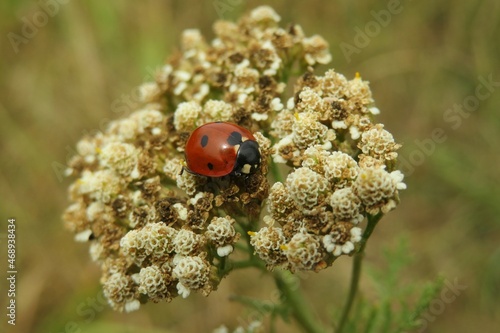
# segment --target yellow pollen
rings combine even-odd
[[[95,150],[97,154],[101,154],[102,153],[102,149],[100,147],[96,147]]]
[[[298,112],[296,112],[295,111],[294,116],[297,121],[299,120],[299,116]]]
[[[288,250],[288,246],[284,244],[282,245],[280,245],[280,249],[284,251]]]
[[[355,75],[356,80],[357,79],[361,79],[361,76],[359,72],[356,72]]]
[[[252,236],[252,237],[256,235],[256,232],[250,231],[246,232],[248,233],[248,235]]]

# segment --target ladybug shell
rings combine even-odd
[[[245,144],[251,144],[256,147],[259,160],[260,162],[260,155],[255,138],[250,131],[233,123],[221,122],[212,122],[201,126],[194,130],[186,142],[185,155],[188,171],[204,176],[215,177],[221,177],[235,172],[235,168],[239,169],[237,165],[237,160],[242,142],[249,141]]]

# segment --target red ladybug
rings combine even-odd
[[[185,149],[185,157],[187,165],[187,171],[204,176],[213,177],[221,177],[231,174],[236,175],[249,174],[255,171],[258,167],[260,163],[260,153],[259,146],[251,132],[244,128],[232,123],[224,122],[212,122],[201,126],[194,130],[187,141]]]

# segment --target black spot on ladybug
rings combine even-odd
[[[203,135],[203,137],[201,139],[201,146],[204,148],[208,143],[208,137],[207,135]]]
[[[242,141],[242,137],[241,133],[235,131],[231,133],[227,139],[227,142],[232,146],[234,146],[240,144]]]
[[[213,166],[214,167],[212,163],[208,163],[207,166],[209,170],[213,170]]]

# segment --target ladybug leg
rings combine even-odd
[[[219,185],[222,188],[228,188],[231,183],[231,179],[230,175],[225,176],[221,177],[218,179]]]
[[[180,175],[182,175],[184,171],[185,171],[191,174],[197,174],[193,172],[188,168],[185,160],[184,160],[181,162],[182,166],[181,170],[179,174]]]
[[[215,194],[219,193],[220,191],[220,187],[216,180],[218,179],[210,177],[209,177],[205,177],[207,178],[207,182],[204,184],[203,189],[205,192],[209,192]]]
[[[207,182],[205,185],[205,189],[210,192],[216,194],[220,193],[229,187],[230,183],[231,184],[229,176],[225,176],[221,177],[207,177]]]

